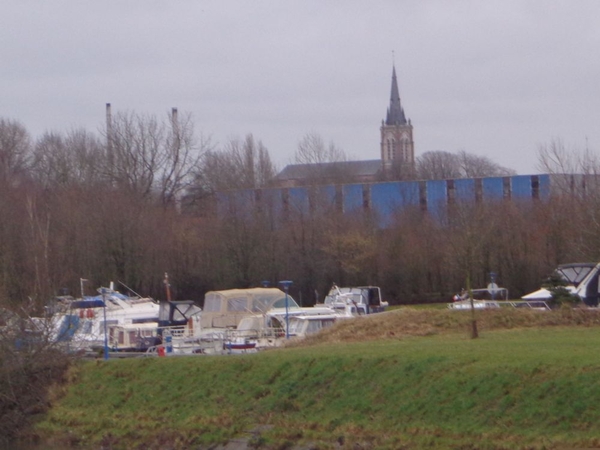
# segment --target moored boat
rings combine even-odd
[[[331,289],[322,304],[318,304],[315,306],[325,306],[340,311],[349,311],[353,315],[362,315],[383,312],[388,305],[388,302],[382,300],[381,291],[379,287],[375,286],[339,287],[334,283]]]
[[[119,327],[133,326],[151,323],[150,327],[157,327],[159,317],[159,303],[149,297],[128,296],[116,291],[112,282],[109,288],[98,288],[98,296],[83,297],[78,299],[68,296],[57,297],[46,309],[46,317],[34,319],[37,325],[44,333],[49,341],[57,343],[69,351],[95,350],[109,345],[109,333],[111,329],[115,330]]]

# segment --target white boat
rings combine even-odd
[[[264,349],[282,346],[289,339],[300,339],[320,331],[332,325],[338,320],[349,319],[355,317],[350,313],[323,307],[305,307],[286,314],[284,310],[276,309],[269,311],[265,314],[246,317],[240,321],[236,329],[228,330],[224,336],[224,347],[227,353],[242,353],[253,352]]]
[[[349,308],[353,315],[359,315],[370,314],[384,311],[389,303],[382,300],[380,288],[376,286],[338,287],[335,283],[328,294],[325,298],[323,304],[318,305],[329,307],[339,311],[345,311]]]
[[[495,273],[490,282],[486,288],[471,289],[470,291],[463,289],[453,297],[453,302],[448,304],[448,308],[457,310],[472,309],[482,309],[499,308],[503,305],[509,303],[508,300],[509,294],[507,289],[498,286],[495,281]],[[510,302],[513,307],[514,302]]]
[[[456,310],[485,309],[495,309],[505,307],[544,310],[549,310],[550,308],[545,300],[541,299],[517,300],[510,300],[508,290],[497,285],[493,280],[486,288],[476,289],[471,289],[472,301],[468,292],[464,289],[453,297],[453,302],[448,304],[448,308]]]
[[[127,296],[116,291],[111,282],[111,288],[98,288],[99,295],[77,299],[68,296],[58,297],[47,309],[45,318],[35,318],[36,325],[42,329],[50,341],[58,343],[63,346],[69,351],[96,350],[104,347],[105,343],[110,347],[115,341],[117,330],[120,326],[125,333],[125,327],[134,328],[138,325],[142,328],[157,327],[159,318],[159,303],[148,297],[144,298],[139,296]],[[113,337],[109,336],[112,329]],[[132,329],[127,330],[131,334]],[[147,326],[142,324],[151,324]]]
[[[207,292],[202,317],[203,331],[222,341],[223,349],[226,353],[252,352],[262,349],[280,346],[286,337],[290,337],[290,332],[285,330],[298,327],[298,323],[318,317],[317,321],[324,317],[337,317],[348,316],[347,309],[338,312],[329,306],[322,305],[313,307],[300,307],[290,295],[276,288],[249,288]],[[299,335],[296,330],[292,335]]]
[[[555,280],[559,284],[571,294],[579,298],[587,306],[595,307],[599,306],[600,288],[599,290],[600,263],[570,263],[559,265],[555,270],[552,276]],[[538,290],[526,295],[521,298],[525,301],[534,302],[547,302],[552,300],[552,292],[548,289],[543,287]]]

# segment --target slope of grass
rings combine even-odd
[[[482,337],[472,340],[465,330],[471,316],[463,312],[402,312],[341,324],[320,337],[331,342],[291,347],[257,354],[210,357],[151,358],[83,363],[75,367],[77,380],[57,402],[36,430],[44,436],[66,443],[121,448],[205,448],[263,427],[251,438],[254,447],[285,449],[298,442],[317,448],[353,448],[358,442],[363,448],[392,449],[411,448],[544,449],[600,446],[600,329],[596,325],[595,311],[586,317],[563,311],[541,314],[526,311],[477,313]],[[379,338],[362,342],[367,335]]]

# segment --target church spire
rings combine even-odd
[[[395,64],[393,67],[392,82],[390,102],[390,105],[387,111],[387,115],[385,123],[387,125],[404,125],[408,123],[405,116],[404,111],[401,105],[399,93],[395,68]]]

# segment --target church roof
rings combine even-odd
[[[355,177],[374,176],[382,169],[382,160],[364,160],[362,161],[348,161],[332,162],[312,164],[295,164],[286,166],[276,177],[278,181],[303,179],[312,177],[317,173],[325,176],[329,173],[338,173],[342,170],[344,174]]]
[[[390,102],[390,105],[387,111],[387,115],[385,123],[387,125],[405,125],[407,122],[403,108],[402,109],[399,93],[395,68],[395,66],[393,67],[392,82]]]

